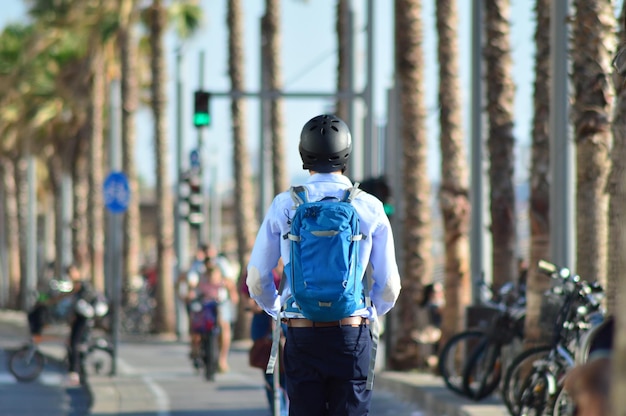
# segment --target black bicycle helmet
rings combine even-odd
[[[336,116],[327,114],[314,117],[305,124],[302,130],[300,139],[299,148],[300,155],[303,163],[303,169],[322,173],[326,173],[344,170],[348,161],[352,148],[352,140],[350,131],[346,123]]]

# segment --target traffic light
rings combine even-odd
[[[383,204],[385,212],[389,218],[395,212],[395,208],[391,203],[391,191],[384,176],[378,177],[371,177],[366,179],[361,182],[359,188],[377,197]]]
[[[210,93],[201,90],[197,90],[194,94],[194,108],[193,121],[195,127],[202,127],[211,125],[210,102]]]
[[[179,190],[180,200],[180,209],[181,217],[185,218],[190,225],[197,227],[204,222],[203,205],[204,201],[204,197],[202,193],[202,182],[200,172],[192,170],[185,174]]]

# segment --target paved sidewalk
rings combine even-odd
[[[376,376],[375,389],[390,392],[400,400],[417,403],[424,412],[417,412],[416,416],[507,416],[508,412],[503,404],[495,398],[476,403],[450,392],[445,386],[441,378],[428,374],[416,372],[403,372],[381,371]],[[154,400],[155,396],[154,386],[138,381],[137,377],[125,369],[122,362],[118,361],[117,375],[113,377],[101,375],[93,375],[89,377],[87,389],[92,399],[91,416],[111,416],[121,414],[159,414],[159,402]],[[13,339],[13,345],[19,345],[27,336],[26,321],[24,315],[17,312],[0,310],[0,342],[0,348],[6,347],[7,339]],[[44,352],[60,361],[64,358],[65,351],[62,343],[45,345]],[[151,342],[172,342],[175,340],[152,337]],[[246,341],[235,343],[232,348],[246,348]]]
[[[400,399],[420,404],[427,414],[422,416],[509,416],[507,409],[499,398],[491,398],[479,402],[475,402],[457,395],[448,390],[441,378],[430,374],[414,372],[401,372],[383,371],[376,376],[375,388],[391,391]]]

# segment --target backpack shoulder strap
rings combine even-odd
[[[355,182],[353,186],[347,189],[346,190],[343,198],[342,201],[351,203],[362,190],[358,188],[360,184],[359,182]]]
[[[291,197],[294,202],[296,207],[297,207],[309,201],[308,194],[308,189],[304,186],[300,185],[302,186],[292,186],[290,189],[290,193]]]

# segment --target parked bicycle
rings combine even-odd
[[[572,274],[568,268],[560,268],[543,260],[538,263],[538,269],[560,282],[547,292],[546,296],[560,306],[556,315],[553,336],[551,344],[528,349],[516,357],[508,368],[502,388],[502,397],[511,415],[521,416],[534,415],[569,415],[572,411],[572,403],[562,389],[562,382],[566,372],[574,365],[574,354],[585,332],[602,322],[604,313],[600,305],[600,297],[604,294],[601,286],[595,283],[589,283]]]
[[[74,304],[74,313],[84,315],[88,320],[88,329],[84,332],[82,345],[80,347],[80,360],[81,376],[84,377],[92,366],[94,371],[100,371],[107,366],[111,366],[113,350],[108,338],[102,336],[92,337],[95,317],[104,317],[108,312],[108,305],[103,299],[99,299],[92,304],[80,300]],[[11,354],[8,364],[9,371],[18,381],[29,382],[37,379],[43,370],[46,362],[46,356],[42,353],[40,345],[47,337],[41,334],[43,328],[34,328],[31,323],[31,336],[29,342],[24,346]]]
[[[120,322],[122,331],[127,334],[140,335],[146,335],[152,332],[154,311],[156,307],[156,301],[151,292],[148,282],[141,276],[135,276],[130,281],[125,290],[125,303],[121,309]]]
[[[493,309],[494,315],[487,327],[483,328],[471,328],[455,335],[445,343],[439,355],[439,371],[446,385],[451,391],[474,400],[482,400],[493,392],[499,385],[502,372],[504,349],[523,339],[523,333],[525,314],[525,297],[518,292],[512,283],[502,286],[497,299],[491,299],[485,303]]]

